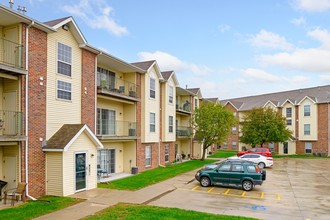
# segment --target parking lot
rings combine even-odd
[[[330,219],[330,159],[298,159],[286,158],[284,159],[274,159],[274,167],[266,169],[267,178],[263,185],[255,187],[253,191],[246,192],[238,188],[212,187],[201,187],[196,180],[185,184],[178,184],[176,190],[163,196],[148,205],[153,205],[169,207],[174,207],[218,214],[235,215],[265,219],[326,219]]]

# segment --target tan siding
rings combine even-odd
[[[299,140],[310,141],[314,140],[315,141],[317,140],[318,120],[317,109],[317,105],[315,104],[307,98],[299,105]],[[304,105],[307,103],[309,103],[311,107],[310,106],[311,115],[309,116],[304,116]],[[310,135],[304,135],[304,124],[310,124]]]
[[[16,157],[16,178],[19,182],[21,180],[20,175],[21,168],[20,157],[19,158],[20,153],[20,149],[18,145],[14,145],[16,146],[4,146],[3,149],[3,157]]]
[[[66,150],[63,155],[64,161],[64,170],[63,174],[64,184],[64,196],[70,195],[75,193],[75,153],[86,153],[86,164],[87,168],[90,165],[90,174],[87,169],[87,190],[92,189],[97,187],[97,170],[96,166],[97,158],[97,150],[94,144],[85,133],[82,133],[76,140],[69,148],[67,152]],[[93,154],[95,156],[90,156]]]
[[[62,152],[47,152],[46,155],[46,194],[49,195],[59,196],[63,196],[63,167]]]
[[[126,142],[125,144],[124,142],[123,159],[123,172],[128,172],[128,174],[131,170],[131,167],[136,166],[136,143],[134,142]]]
[[[13,80],[7,79],[3,79],[3,93],[10,92],[16,92],[16,110],[17,112],[20,108],[20,101],[19,84],[19,80]]]
[[[47,79],[47,140],[64,124],[81,123],[81,76],[82,72],[81,67],[81,50],[78,45],[70,31],[65,31],[59,28],[56,33],[48,34],[48,46]],[[62,43],[72,48],[72,77],[68,77],[57,73],[57,44],[58,42]],[[72,101],[66,101],[57,99],[57,80],[65,81],[72,84]]]
[[[124,151],[124,143],[120,142],[114,142],[112,143],[103,143],[104,147],[104,149],[115,149],[115,173],[122,173],[124,170],[124,164],[123,166],[124,160],[124,156],[123,156],[125,152]]]

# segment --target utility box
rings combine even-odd
[[[131,174],[137,174],[138,172],[138,167],[132,167],[131,170]]]

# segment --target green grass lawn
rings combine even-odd
[[[213,154],[208,156],[208,158],[226,158],[237,155],[238,151],[232,150],[218,150],[217,152],[213,153]]]
[[[194,219],[203,220],[218,219],[227,220],[232,219],[236,220],[240,219],[244,220],[253,219],[255,218],[250,218],[242,217],[221,215],[205,213],[201,212],[193,211],[182,210],[177,208],[169,208],[152,206],[129,204],[121,203],[101,211],[92,216],[87,217],[82,219],[86,220],[117,219],[134,220],[145,219],[149,220],[162,219],[172,220],[179,219],[188,219],[192,220]]]
[[[15,204],[15,207],[0,210],[0,219],[17,220],[26,220],[35,218],[57,210],[59,210],[83,201],[83,200],[66,197],[65,197],[42,196],[44,197],[40,197],[37,201],[35,201],[30,200],[20,205]]]
[[[214,160],[203,160],[205,161],[197,160],[191,160],[186,162],[175,164],[169,165],[165,167],[160,167],[150,170],[139,173],[139,174],[110,182],[109,184],[105,183],[99,183],[97,187],[104,188],[108,188],[122,190],[135,190],[140,189],[145,187],[162,181],[183,173],[200,168],[206,164],[214,163]]]

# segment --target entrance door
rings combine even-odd
[[[12,91],[14,92],[8,92],[4,93],[3,100],[4,101],[3,106],[3,111],[1,116],[0,117],[0,121],[1,119],[3,123],[3,127],[2,129],[3,135],[16,135],[17,133],[16,128],[18,125],[18,121],[16,110],[16,103],[17,105],[16,98],[16,91]]]
[[[80,191],[86,189],[86,153],[79,153],[75,154],[75,164],[76,170],[75,168],[76,178],[76,191]]]
[[[283,152],[284,154],[288,154],[288,142],[284,142],[286,143],[283,143]]]
[[[6,63],[17,66],[20,66],[20,61],[19,63],[20,57],[20,52],[21,48],[17,45],[18,39],[18,31],[17,27],[10,27],[4,29],[3,34],[5,41],[3,41],[4,61]]]
[[[17,181],[16,180],[17,176],[16,171],[17,164],[16,163],[16,157],[4,157],[3,164],[2,162],[3,171],[3,175],[2,180],[8,182],[6,188],[9,189],[16,188]]]

